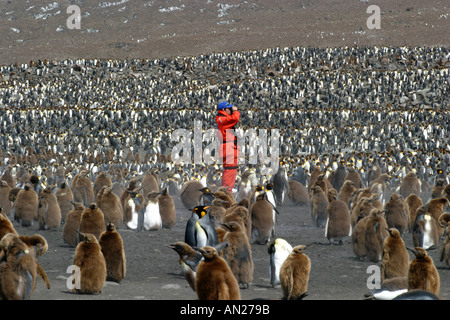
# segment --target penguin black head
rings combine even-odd
[[[93,234],[89,233],[84,233],[77,231],[79,237],[79,241],[81,242],[92,243],[96,243],[98,242],[96,238]]]
[[[207,213],[207,209],[211,208],[209,207],[211,206],[197,206],[192,209],[189,210],[195,213],[200,217],[198,218],[203,218]]]
[[[421,259],[426,258],[424,257],[428,256],[428,255],[425,249],[421,247],[415,247],[414,249],[408,248],[414,254],[416,258]]]
[[[305,245],[299,245],[295,247],[294,247],[292,251],[297,254],[301,254],[305,251],[306,247]]]
[[[217,250],[214,247],[206,246],[202,248],[199,248],[198,251],[202,254],[206,261],[210,261],[215,259],[218,258],[218,254]]]
[[[115,231],[116,229],[115,225],[113,224],[115,223],[109,222],[107,226],[106,225],[106,230],[109,231]]]
[[[261,185],[256,186],[254,187],[256,191],[263,191],[265,187]]]
[[[267,189],[265,190],[273,190],[274,186],[273,182],[269,182],[267,183],[265,188]]]

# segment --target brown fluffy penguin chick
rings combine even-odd
[[[192,180],[185,183],[180,191],[180,195],[179,196],[181,201],[183,205],[186,209],[190,209],[194,207],[199,205],[199,202],[201,197],[203,193],[199,190],[204,187],[202,183],[198,181],[194,180]]]
[[[283,263],[280,269],[280,282],[283,293],[283,299],[288,300],[299,300],[304,298],[307,294],[310,270],[311,268],[311,262],[308,256],[304,252],[306,247],[303,245],[298,245],[292,249],[292,251]]]
[[[40,192],[39,198],[38,213],[38,219],[43,216],[44,224],[41,229],[57,229],[61,224],[61,219],[62,219],[60,207],[57,200],[56,195],[53,193],[51,188],[46,188]]]
[[[93,234],[87,233],[79,233],[80,242],[77,246],[75,252],[73,264],[79,267],[79,286],[77,289],[77,282],[74,278],[74,287],[73,292],[83,294],[94,294],[101,293],[106,279],[106,262],[97,239]]]
[[[32,188],[30,184],[26,184],[23,190],[20,190],[17,195],[17,197],[14,203],[15,217],[14,215],[15,220],[19,221],[20,225],[23,227],[32,226],[37,217],[38,203],[38,196],[34,189]]]
[[[101,190],[105,187],[112,187],[112,179],[108,173],[104,171],[102,172],[100,172],[94,181],[93,188],[94,195],[96,198],[98,194],[100,190]]]
[[[63,232],[63,241],[72,247],[76,247],[78,243],[78,237],[77,232],[79,229],[82,214],[85,208],[82,203],[78,202],[72,202],[74,209],[68,212],[65,219],[62,232]]]
[[[402,198],[405,199],[411,194],[414,194],[420,197],[421,193],[421,189],[420,182],[417,176],[414,172],[408,172],[405,177],[404,177],[400,186],[399,192]]]
[[[310,200],[310,197],[307,190],[306,186],[295,180],[289,180],[289,188],[288,197],[297,205],[304,205],[309,204]]]
[[[442,244],[440,251],[440,261],[442,261],[448,266],[446,267],[450,267],[450,224],[448,224],[446,228],[446,237],[443,243]]]
[[[18,235],[12,223],[5,213],[3,211],[1,207],[0,208],[0,241],[3,236],[9,233],[13,233],[17,235]]]
[[[8,216],[10,215],[12,206],[12,202],[9,199],[9,193],[11,189],[11,188],[6,181],[0,180],[0,207],[4,208],[3,209],[3,212]]]
[[[410,218],[408,206],[404,199],[400,195],[393,193],[390,198],[386,203],[384,207],[385,213],[385,218],[389,228],[396,228],[400,233],[402,235],[407,231],[410,224],[409,218]]]
[[[72,194],[73,192],[74,201],[84,203],[82,204],[86,206],[90,204],[95,202],[95,196],[93,186],[93,184],[87,175],[90,173],[86,170],[82,170],[79,174],[75,176],[72,182],[71,186]]]
[[[162,228],[169,229],[170,229],[175,226],[176,222],[176,211],[173,198],[172,197],[168,192],[167,186],[156,199],[158,199],[160,214],[162,222]]]
[[[35,234],[30,236],[26,235],[20,235],[19,238],[28,246],[30,250],[30,254],[33,256],[42,256],[48,249],[48,243],[45,238],[38,234]],[[37,274],[41,277],[45,284],[48,289],[50,289],[50,282],[48,277],[45,271],[36,259],[36,270]]]
[[[418,208],[423,205],[421,198],[414,194],[410,194],[405,200],[406,203],[408,208],[409,214],[409,226],[408,231],[412,231],[416,217],[416,213]]]
[[[56,192],[55,194],[60,208],[62,221],[65,221],[65,219],[69,211],[73,210],[73,205],[72,203],[73,199],[73,195],[72,190],[68,187],[66,182],[63,182],[59,187]]]
[[[205,259],[198,265],[196,279],[196,292],[199,300],[241,300],[239,284],[236,279],[226,261],[218,255],[217,249],[209,246],[198,249]]]
[[[9,233],[2,238],[0,242],[0,250],[2,254],[2,258],[0,262],[0,300],[29,300],[35,288],[37,269],[36,260],[30,251],[28,246],[15,234]]]
[[[106,231],[101,234],[99,240],[100,247],[102,252],[105,259],[107,272],[106,280],[115,282],[119,283],[125,277],[126,273],[126,259],[125,252],[121,235],[118,233],[114,224],[110,222],[106,227]]]
[[[181,241],[177,241],[169,246],[169,247],[179,254],[179,263],[182,269],[182,273],[192,290],[196,291],[195,284],[196,286],[196,273],[198,265],[202,259],[202,255],[199,251],[195,250],[189,245],[186,243]]]
[[[408,290],[418,289],[428,291],[436,295],[439,295],[440,287],[440,277],[431,257],[427,254],[426,250],[420,247],[416,247],[410,250],[414,253],[415,257],[410,263],[407,278],[408,276]]]
[[[223,257],[230,267],[230,268],[241,287],[242,288],[247,289],[253,280],[254,266],[251,248],[248,238],[245,231],[237,221],[231,221],[222,225],[227,229],[227,231],[224,236],[223,241],[230,244],[223,250]]]
[[[346,180],[340,190],[338,195],[338,199],[343,201],[349,206],[354,192],[355,192],[356,189],[354,185],[354,182],[349,180]]]
[[[388,228],[389,235],[384,240],[382,257],[381,264],[381,280],[389,279],[396,277],[406,277],[408,273],[409,265],[409,256],[405,245],[400,233],[397,229],[393,228]]]
[[[388,228],[386,221],[384,217],[384,212],[378,209],[373,209],[370,213],[369,217],[366,223],[365,234],[365,243],[366,257],[369,261],[374,262],[378,262],[381,260],[384,240],[388,235],[387,227]]]
[[[438,178],[436,181],[435,185],[433,187],[432,191],[431,198],[436,198],[443,197],[447,196],[444,193],[444,188],[446,187],[445,182],[446,181],[442,178]]]
[[[251,243],[264,244],[270,242],[270,239],[273,234],[274,226],[273,208],[272,204],[268,201],[265,193],[263,192],[257,196],[256,200],[251,206],[249,212],[251,219],[251,236],[250,241]]]
[[[344,201],[337,199],[337,194],[335,189],[331,189],[328,193],[328,197],[329,203],[327,209],[327,214],[328,216],[325,228],[325,237],[333,244],[337,243],[339,244],[343,244],[343,239],[351,236],[351,221],[348,206]]]
[[[105,225],[111,222],[118,228],[121,224],[123,220],[123,210],[121,202],[119,197],[113,192],[111,186],[105,186],[98,192],[97,197],[97,205],[99,209],[103,212],[104,216],[104,221]]]
[[[311,203],[311,215],[314,228],[315,227],[324,227],[326,223],[328,202],[327,196],[323,189],[319,186],[313,186],[311,189],[312,194]]]
[[[104,216],[103,212],[99,209],[95,203],[93,203],[83,210],[80,221],[79,231],[82,233],[90,233],[94,235],[97,239],[101,236],[99,235],[106,230],[106,224],[105,226]]]
[[[365,231],[367,222],[369,218],[369,216],[365,216],[358,220],[352,230],[352,235],[351,237],[352,241],[352,245],[353,251],[357,257],[361,260],[365,260],[364,259],[366,255],[365,240]]]

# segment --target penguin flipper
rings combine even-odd
[[[218,244],[214,246],[218,253],[221,253],[219,252],[229,246],[229,243],[227,242],[222,242],[218,243]]]
[[[195,227],[196,221],[198,218],[196,219],[197,216],[194,214],[188,221],[186,225],[185,234],[185,242],[189,245],[193,247],[197,245],[196,236],[196,229]]]
[[[17,291],[19,292],[23,292],[24,296],[24,300],[29,300],[31,296],[31,294],[33,287],[33,278],[31,274],[28,270],[23,270],[20,275],[19,280]]]
[[[439,257],[439,260],[442,261],[444,260],[445,252],[445,242],[444,245],[441,246]]]
[[[40,262],[36,261],[37,273],[42,279],[46,285],[47,289],[50,289],[50,282],[48,277],[46,273],[42,267],[39,263]]]
[[[197,256],[196,254],[194,259],[188,259],[182,261],[188,266],[195,272],[197,271],[197,268],[199,264],[202,259],[203,256],[199,253]]]
[[[144,221],[145,213],[145,207],[143,207],[139,210],[138,214],[138,218],[137,231],[140,232],[143,230]]]

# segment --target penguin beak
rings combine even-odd
[[[227,230],[231,230],[230,226],[228,224],[224,223],[219,223],[220,225],[225,227]]]

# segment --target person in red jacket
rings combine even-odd
[[[234,133],[235,126],[239,122],[240,114],[236,106],[234,106],[225,100],[220,100],[218,104],[218,113],[216,117],[217,128],[220,132],[219,137],[219,141],[221,144],[219,151],[220,156],[223,160],[223,172],[221,185],[227,187],[228,191],[232,192],[235,182],[238,166],[238,161],[239,147],[237,143],[237,138]]]

